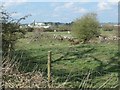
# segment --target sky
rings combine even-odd
[[[103,22],[113,22],[117,23],[118,21],[118,1],[116,0],[97,0],[93,1],[95,0],[77,0],[63,0],[59,1],[53,0],[34,0],[34,3],[32,0],[26,1],[28,0],[3,0],[5,1],[0,0],[5,7],[5,9],[9,12],[15,12],[17,13],[13,13],[12,16],[13,17],[17,19],[26,15],[30,14],[32,15],[25,20],[21,22],[24,23],[31,23],[35,20],[37,22],[56,22],[69,23],[73,21],[87,13],[93,12],[97,14],[97,16],[98,20],[102,23]]]

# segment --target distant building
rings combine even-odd
[[[46,24],[43,22],[36,22],[34,23],[28,24],[29,27],[40,28],[50,28],[52,26],[48,24]]]
[[[120,26],[120,25],[116,24],[114,25],[112,26]]]

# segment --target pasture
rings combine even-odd
[[[54,38],[53,39],[54,35],[71,37],[72,36],[70,33],[66,32],[45,32],[41,34],[41,33],[28,32],[25,37],[25,38],[17,40],[16,49],[15,55],[19,57],[18,58],[20,62],[20,66],[19,70],[23,72],[32,72],[33,70],[42,72],[45,78],[46,76],[47,78],[47,57],[48,51],[52,51],[52,78],[52,82],[53,86],[66,87],[72,87],[77,88],[81,87],[98,88],[113,88],[117,87],[118,83],[118,46],[117,41],[103,42],[95,43],[81,44],[81,43],[74,45],[66,39],[63,40]],[[116,31],[105,31],[101,30],[102,35],[105,34],[103,35],[109,36],[116,35]]]

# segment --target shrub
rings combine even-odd
[[[2,24],[2,54],[6,56],[10,56],[11,52],[14,51],[14,46],[16,41],[20,38],[21,38],[21,36],[25,34],[25,33],[24,29],[21,29],[20,26],[20,21],[27,18],[29,15],[27,15],[21,18],[16,21],[14,21],[16,20],[12,18],[10,13],[4,10],[1,12],[2,16],[1,18]]]
[[[84,43],[88,42],[88,41],[94,37],[99,35],[99,30],[98,32],[99,24],[99,23],[96,17],[97,15],[93,13],[87,13],[87,14],[83,16],[79,19],[77,19],[77,20],[73,22],[72,29],[73,36],[74,34],[78,39]]]
[[[102,28],[103,28],[104,31],[112,31],[114,29],[113,25],[112,25],[108,23],[106,24],[104,24]]]
[[[34,28],[30,27],[28,27],[27,30],[29,32],[33,32]]]

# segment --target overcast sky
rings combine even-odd
[[[101,22],[118,22],[118,4],[117,0],[100,0],[95,2],[94,0],[84,0],[84,2],[81,0],[76,0],[77,2],[70,0],[70,2],[67,1],[69,0],[58,0],[60,1],[52,0],[44,0],[44,3],[43,0],[37,0],[33,2],[32,0],[28,2],[28,0],[4,0],[4,2],[3,4],[7,10],[7,11],[12,12],[18,12],[14,14],[11,15],[15,18],[19,18],[25,15],[31,14],[33,16],[31,16],[24,21],[22,22],[25,23],[31,23],[34,19],[37,22],[70,22],[80,17],[86,13],[90,12],[94,12],[97,13],[98,17],[98,20]],[[37,2],[38,1],[40,2]]]

